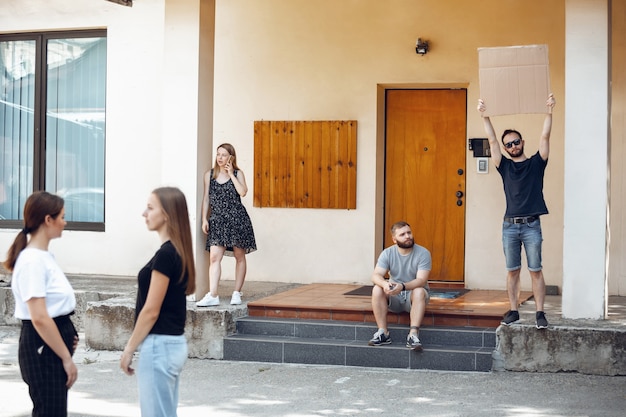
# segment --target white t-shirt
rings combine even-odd
[[[25,248],[18,256],[12,275],[11,286],[15,301],[15,318],[23,320],[32,320],[26,302],[32,298],[45,298],[48,315],[53,318],[69,314],[74,311],[76,304],[74,291],[65,275],[50,252],[33,248]]]

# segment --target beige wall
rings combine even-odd
[[[217,0],[216,38],[215,137],[234,142],[249,178],[253,168],[253,120],[357,119],[359,123],[357,209],[353,211],[252,208],[252,198],[245,198],[257,232],[259,252],[249,256],[249,277],[256,279],[367,282],[382,240],[380,217],[382,213],[381,164],[381,104],[377,100],[378,86],[468,86],[468,137],[484,137],[481,120],[474,107],[479,95],[478,86],[477,47],[544,43],[549,45],[552,87],[558,101],[562,101],[564,80],[564,7],[562,1],[501,2],[496,0],[483,2],[479,11],[466,1],[344,1],[244,0],[235,2]],[[500,220],[504,211],[504,199],[500,177],[492,166],[488,175],[476,174],[475,159],[467,152],[467,186],[466,283],[472,288],[504,288],[504,267],[500,239]],[[557,107],[554,123],[552,149],[545,190],[551,214],[545,218],[545,274],[549,285],[560,285],[562,251],[563,107]],[[498,131],[514,125],[527,137],[527,152],[536,152],[543,117],[539,115],[493,118]],[[425,56],[417,56],[413,47],[418,36],[429,40],[432,50]],[[524,278],[524,287],[529,288],[529,280]]]
[[[6,32],[101,27],[108,28],[107,141],[107,230],[103,233],[68,232],[52,247],[66,272],[134,275],[158,243],[147,231],[140,216],[149,190],[164,183],[181,186],[188,196],[190,207],[199,207],[201,173],[212,164],[216,145],[226,140],[234,144],[251,191],[253,187],[253,120],[279,120],[358,119],[357,210],[260,209],[252,207],[252,191],[244,199],[255,226],[259,251],[248,256],[248,279],[299,282],[367,282],[382,243],[382,171],[384,106],[381,97],[385,87],[465,87],[468,91],[467,137],[485,136],[475,106],[478,95],[477,47],[531,44],[549,44],[552,89],[557,100],[545,192],[550,214],[544,218],[544,271],[548,285],[561,285],[563,255],[564,75],[565,0],[539,0],[519,1],[483,0],[479,8],[465,0],[342,0],[215,0],[215,57],[213,53],[212,0],[140,0],[131,9],[101,0],[23,0],[0,3],[0,29]],[[505,289],[500,227],[504,206],[501,180],[492,165],[487,176],[475,173],[475,159],[467,152],[466,247],[466,283],[469,288]],[[612,182],[610,292],[623,294],[626,288],[625,220],[624,151],[624,3],[614,1]],[[542,121],[540,114],[492,118],[497,130],[516,127],[525,135],[528,155],[536,150]],[[419,57],[413,47],[418,36],[430,41],[431,52]],[[0,252],[5,253],[16,231],[0,229]],[[207,272],[200,228],[196,230],[200,272]],[[233,279],[234,261],[224,261],[224,278]],[[531,287],[526,271],[522,281],[525,290]],[[214,99],[209,90],[214,79]]]
[[[613,9],[612,18],[612,97],[611,104],[612,108],[610,125],[611,129],[610,145],[611,149],[611,198],[610,225],[611,235],[609,249],[610,256],[608,289],[610,294],[626,295],[626,166],[624,162],[626,158],[626,2],[613,0],[612,5]]]

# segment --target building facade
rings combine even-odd
[[[51,247],[67,274],[134,275],[159,243],[146,230],[141,214],[150,190],[162,185],[176,185],[184,191],[193,210],[199,279],[207,281],[208,263],[198,217],[202,196],[202,174],[213,165],[216,147],[225,141],[234,145],[250,189],[243,201],[252,217],[259,250],[248,256],[248,280],[295,282],[368,282],[377,256],[387,242],[387,227],[395,214],[405,216],[416,230],[430,231],[419,241],[437,254],[454,250],[456,255],[443,258],[437,279],[462,283],[469,289],[506,289],[500,232],[504,201],[500,176],[491,164],[486,174],[479,169],[467,140],[486,136],[476,106],[480,93],[478,74],[478,47],[548,44],[551,88],[557,100],[544,190],[550,214],[542,218],[544,237],[544,272],[546,283],[563,289],[565,315],[600,318],[606,308],[607,295],[626,295],[626,188],[624,179],[626,80],[626,4],[607,0],[577,0],[506,2],[487,0],[478,7],[467,1],[285,0],[135,0],[130,8],[105,0],[11,0],[0,3],[0,34],[9,35],[63,31],[100,31],[106,39],[104,147],[89,151],[101,155],[101,184],[71,183],[76,188],[98,189],[89,201],[102,206],[101,221],[83,219]],[[255,121],[356,121],[356,206],[349,209],[323,208],[260,207],[255,201],[255,185],[264,178],[255,166]],[[418,159],[415,152],[391,154],[391,123],[403,118],[390,105],[393,91],[410,91],[426,101],[413,137],[432,136],[434,145],[420,147],[438,155],[433,166],[419,172],[429,158]],[[455,212],[460,219],[453,231],[430,226],[450,224],[450,218],[420,217],[431,194],[393,191],[396,182],[420,191],[428,183],[436,190],[440,176],[447,174],[454,185],[450,199],[428,206],[432,213]],[[514,126],[524,134],[527,156],[536,151],[543,117],[535,113],[492,118],[497,131]],[[0,220],[0,252],[5,253],[19,227]],[[417,185],[407,180],[407,173],[396,167],[418,165]],[[441,103],[449,92],[460,95],[461,107]],[[429,41],[428,53],[416,54],[417,38]],[[224,277],[233,277],[234,263],[224,262]],[[457,158],[450,174],[440,171],[450,158]],[[462,128],[452,135],[447,129],[452,119]],[[522,274],[522,289],[531,289],[527,271]],[[579,305],[593,305],[589,310],[565,312]],[[38,186],[52,187],[45,177]],[[434,98],[420,94],[441,93]]]

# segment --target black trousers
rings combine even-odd
[[[67,404],[68,390],[66,386],[67,376],[60,358],[45,343],[38,333],[30,320],[23,320],[18,349],[18,356],[21,374],[24,381],[29,386],[29,394],[33,402],[32,417],[67,417]],[[69,351],[73,354],[74,337],[78,334],[69,316],[53,318]]]

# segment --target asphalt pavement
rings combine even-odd
[[[623,416],[626,409],[626,377],[616,377],[569,374],[495,372],[491,373],[444,372],[330,366],[291,365],[250,362],[191,359],[186,363],[181,379],[179,417],[196,416],[241,417],[245,416],[290,417],[335,416],[491,416],[531,417],[548,416]],[[135,377],[126,376],[119,368],[120,352],[87,350],[81,341],[74,358],[79,370],[78,380],[69,393],[69,417],[127,417],[140,415]],[[21,380],[17,358],[18,327],[0,326],[0,416],[30,416],[31,404],[26,384]]]

